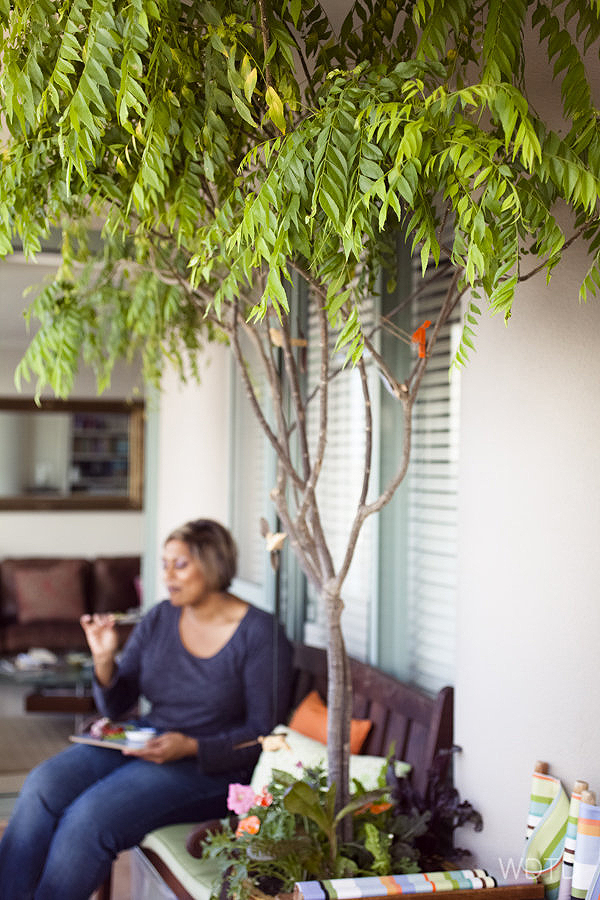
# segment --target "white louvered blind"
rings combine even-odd
[[[365,523],[343,591],[345,607],[342,622],[348,653],[363,660],[372,657],[377,628],[388,628],[393,646],[402,656],[401,673],[431,693],[453,681],[456,627],[457,555],[457,481],[460,386],[458,377],[447,375],[461,328],[458,309],[441,333],[424,378],[414,413],[412,454],[405,490],[407,510],[406,535],[393,533],[389,551],[407,559],[392,590],[378,597],[376,579],[379,570],[378,523],[373,516]],[[360,490],[364,461],[364,414],[359,373],[350,366],[331,382],[329,406],[330,432],[328,448],[318,486],[323,523],[335,565],[339,566],[345,550],[351,519]],[[258,521],[268,508],[268,447],[252,413],[238,375],[236,379],[232,495],[232,526],[240,547],[240,573],[247,598],[264,605],[266,582],[264,543],[259,533]],[[437,279],[412,303],[410,327],[414,330],[426,319],[434,319],[448,285],[448,279]],[[309,586],[304,638],[310,644],[326,645],[326,612]],[[309,393],[317,382],[320,364],[319,328],[316,314],[309,314],[307,374]],[[373,402],[374,460],[377,456],[377,438],[381,425],[376,399],[380,389],[376,373],[368,367]],[[385,604],[406,604],[401,636],[386,617]],[[318,433],[318,399],[309,404],[307,419],[312,453]],[[362,312],[367,331],[376,320],[377,306],[374,300]],[[293,605],[301,602],[296,586],[294,595],[286,600]],[[413,281],[420,280],[419,261],[414,262]],[[249,587],[253,585],[259,590],[254,600]]]
[[[413,443],[408,479],[408,565],[407,582],[409,646],[409,672],[412,681],[432,692],[453,681],[456,628],[457,564],[457,492],[460,383],[457,375],[449,376],[449,369],[460,331],[458,308],[441,332],[422,383],[414,412]],[[450,280],[450,275],[432,283],[412,305],[412,325],[415,330],[426,319],[433,320],[440,307]],[[413,262],[413,280],[420,279],[420,261]]]
[[[330,383],[329,404],[329,440],[317,489],[323,524],[336,570],[342,562],[357,501],[360,495],[364,465],[365,427],[362,388],[358,371],[350,365]],[[373,519],[369,519],[363,527],[342,593],[344,604],[342,627],[348,652],[356,658],[366,659],[369,651],[371,615],[373,603],[373,573],[375,558]],[[304,638],[309,643],[324,646],[326,642],[326,613],[310,587],[308,593],[308,614]],[[309,392],[318,381],[320,365],[320,340],[318,318],[311,303],[308,325],[309,329],[307,373]],[[319,409],[317,397],[309,406],[307,421],[310,444],[314,448],[317,437]],[[375,306],[372,300],[362,308],[363,325],[369,331],[374,323]],[[371,390],[374,395],[375,374],[367,363]],[[344,361],[344,353],[330,363],[332,371]],[[332,335],[330,351],[336,342]]]

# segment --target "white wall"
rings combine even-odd
[[[498,869],[498,859],[519,858],[522,849],[532,769],[536,759],[545,759],[568,791],[578,777],[589,781],[591,789],[600,790],[600,687],[597,671],[597,650],[600,631],[600,604],[597,599],[600,580],[600,483],[597,475],[600,431],[600,299],[581,306],[576,295],[586,261],[573,247],[547,289],[542,276],[522,286],[508,327],[499,319],[483,318],[477,337],[477,350],[462,377],[460,472],[460,584],[456,695],[456,742],[464,747],[456,766],[459,790],[482,812],[485,824],[481,835],[461,834],[461,843],[478,852],[482,865]]]
[[[143,513],[135,511],[98,511],[82,512],[69,510],[65,511],[18,511],[0,512],[0,558],[15,556],[78,556],[90,558],[105,555],[137,555],[143,552]]]
[[[173,370],[167,371],[163,379],[163,389],[158,401],[160,405],[158,433],[158,462],[157,466],[155,547],[147,549],[147,559],[155,553],[156,596],[160,598],[162,582],[160,569],[161,547],[163,540],[172,529],[193,518],[212,518],[228,524],[229,474],[229,442],[230,352],[228,348],[216,344],[205,348],[200,360],[202,376],[200,386],[191,379],[186,385],[180,382]]]

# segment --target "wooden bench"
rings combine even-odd
[[[418,791],[423,793],[435,758],[441,751],[450,750],[453,744],[453,687],[445,687],[432,697],[367,664],[350,658],[350,665],[353,690],[353,717],[371,720],[373,724],[360,753],[386,756],[393,742],[395,746],[395,757],[411,764],[411,781]],[[323,649],[297,644],[295,648],[292,708],[296,706],[311,690],[316,689],[324,700],[327,696],[327,673],[326,654]]]
[[[360,753],[385,757],[393,743],[395,757],[411,764],[411,781],[420,793],[424,792],[433,763],[440,751],[450,751],[453,743],[453,687],[444,687],[433,697],[388,675],[365,663],[352,659],[350,663],[353,688],[353,714],[355,718],[370,719],[373,724]],[[171,869],[172,850],[174,846],[181,850],[180,857],[191,867],[187,875],[193,879],[196,871],[205,866],[205,862],[198,859],[201,854],[197,838],[204,830],[201,822],[198,826],[187,825],[168,826],[151,833],[135,852],[140,852],[179,900],[196,900]],[[317,690],[325,701],[327,694],[327,669],[326,654],[323,649],[297,644],[294,651],[294,666],[292,696],[292,709],[312,690]],[[107,881],[98,895],[98,900],[110,900],[110,881]],[[444,763],[449,764],[449,752]],[[189,853],[183,852],[186,845]]]

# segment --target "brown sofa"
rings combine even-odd
[[[33,647],[43,647],[57,653],[88,649],[79,619],[83,613],[102,612],[123,612],[139,606],[138,582],[140,571],[140,556],[115,556],[90,559],[53,557],[7,558],[0,562],[0,654],[10,655],[26,651]],[[124,638],[130,629],[123,629]]]

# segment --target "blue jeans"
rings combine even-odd
[[[114,858],[121,851],[138,843],[146,833],[158,827],[178,822],[196,822],[225,815],[228,783],[244,777],[244,773],[208,775],[199,771],[196,760],[190,758],[160,765],[122,755],[119,751],[84,745],[75,745],[40,764],[27,777],[0,845],[0,898],[8,900],[86,900],[108,875]]]

